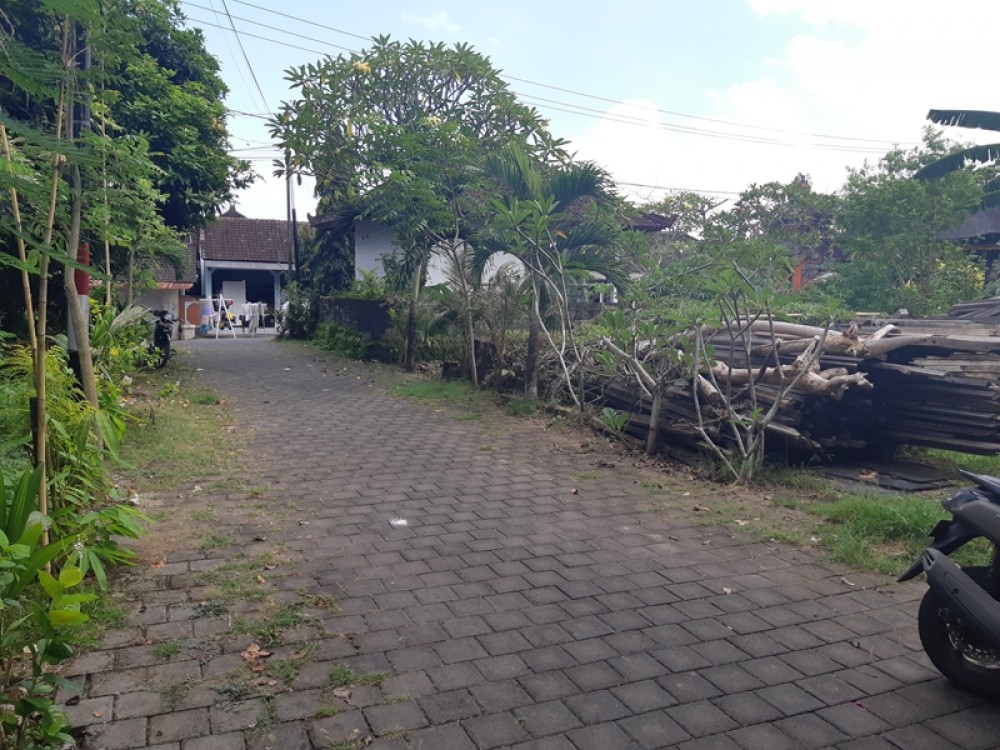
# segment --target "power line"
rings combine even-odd
[[[289,19],[307,23],[310,25],[319,27],[368,42],[373,41],[373,37],[358,34],[333,27],[288,14],[248,2],[244,0],[233,0],[234,3],[260,10]]]
[[[359,51],[318,38],[309,36],[283,28],[233,14],[230,18],[231,22],[233,19],[256,26],[310,41],[315,42],[344,51],[354,53],[358,53]],[[187,5],[202,10],[208,10],[210,9],[189,0],[182,0]],[[273,40],[262,37],[254,37],[257,38],[263,38],[279,44],[285,44],[277,40]],[[326,55],[327,53],[316,52],[316,54]],[[296,19],[305,22],[305,19]]]
[[[296,49],[320,56],[329,56],[329,53],[301,46],[264,36],[251,33],[244,30],[241,32],[243,36],[261,40],[287,47]],[[217,24],[190,17],[187,19],[199,25],[220,29],[226,31],[230,30],[227,27]]]
[[[257,91],[261,98],[261,102],[265,109],[270,110],[265,96],[243,45],[240,33],[236,28],[231,14],[230,14],[226,0],[221,0],[224,10],[236,39],[238,45]]]
[[[658,108],[651,108],[657,113],[736,127],[781,134],[846,141],[894,146],[901,144],[890,140],[854,137],[785,129],[689,114],[677,111]],[[505,79],[598,101],[645,110],[649,109],[641,105],[518,77],[505,74]],[[312,20],[275,10],[243,0],[233,0],[233,2],[268,13],[364,41],[373,41],[373,37],[359,34],[334,27]],[[243,21],[346,51],[356,53],[360,51],[354,49],[297,33],[289,30],[265,24],[250,19],[235,17]],[[182,1],[194,7],[202,7],[189,0]],[[911,143],[903,145],[917,145]]]
[[[518,95],[522,99],[532,103],[539,102],[544,109],[576,115],[609,122],[740,142],[787,147],[808,147],[820,150],[840,151],[853,153],[880,154],[879,150],[844,144],[828,143],[795,143],[762,136],[716,131],[670,123],[658,122],[654,123],[630,116],[607,112],[574,104],[539,97]],[[342,49],[346,48],[328,43],[323,40],[234,15],[235,19],[271,30]],[[320,55],[326,54],[276,39],[262,36],[243,31],[244,35],[276,44],[313,52]],[[268,120],[267,116],[251,113],[237,113]],[[189,0],[185,0],[186,4],[196,7],[201,7]],[[206,23],[200,20],[192,18],[195,23]],[[213,24],[206,24],[218,28],[224,28]]]

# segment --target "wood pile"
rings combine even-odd
[[[831,388],[829,393],[800,386],[786,394],[768,431],[768,447],[801,455],[834,456],[852,455],[890,455],[898,446],[906,444],[988,455],[1000,452],[1000,336],[946,333],[923,320],[901,319],[897,321],[867,321],[844,332],[829,331],[812,374],[835,383],[842,381],[843,387]],[[766,323],[754,324],[748,343],[723,331],[710,336],[715,359],[736,371],[752,368],[755,376],[778,367],[791,368],[823,330],[789,323],[774,323],[773,331]],[[631,415],[625,431],[641,439],[649,430],[650,404],[634,381],[622,374],[610,380],[591,382],[589,389],[593,401]],[[664,397],[661,419],[662,444],[698,444],[697,415],[690,386],[673,390]],[[759,407],[767,410],[779,396],[777,383],[757,383],[754,390]],[[978,320],[948,319],[951,327],[978,326]],[[699,403],[704,413],[712,414],[712,403],[701,393]]]

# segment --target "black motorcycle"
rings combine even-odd
[[[962,475],[974,482],[976,487],[962,490],[941,503],[952,516],[952,520],[942,520],[931,532],[933,541],[920,558],[898,579],[904,582],[926,572],[929,588],[920,605],[918,616],[919,635],[925,651],[935,666],[957,686],[995,699],[1000,697],[1000,478],[962,471]],[[947,556],[969,542],[983,536],[993,545],[990,565],[961,568]]]
[[[150,354],[156,354],[156,369],[165,367],[171,355],[171,342],[173,327],[176,320],[167,310],[151,310],[155,318],[152,344],[150,346]]]

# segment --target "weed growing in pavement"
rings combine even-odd
[[[382,701],[382,705],[387,705],[408,702],[413,700],[412,696],[408,695],[385,695]]]
[[[193,682],[190,678],[181,682],[173,684],[161,691],[161,700],[164,708],[168,711],[174,711],[185,701],[191,690]]]
[[[332,687],[346,687],[354,685],[362,685],[381,686],[387,678],[387,674],[380,672],[375,672],[364,674],[358,674],[346,664],[339,663],[330,670],[329,677]]]
[[[221,708],[225,709],[235,703],[252,698],[258,697],[264,694],[257,686],[245,679],[239,679],[235,681],[213,686],[212,689],[220,698],[217,704]]]
[[[337,741],[332,741],[327,745],[328,750],[360,750],[364,745],[363,741],[359,736]]]
[[[335,705],[327,704],[317,709],[314,715],[317,718],[326,718],[334,716],[338,714],[339,710]]]
[[[211,522],[217,520],[213,509],[201,508],[191,512],[190,516],[191,520],[202,522]]]
[[[198,603],[194,608],[193,617],[198,618],[208,618],[220,616],[228,612],[228,606],[222,602],[214,601]]]
[[[202,550],[211,550],[229,546],[235,541],[231,538],[214,532],[204,536],[200,546]]]
[[[587,470],[585,471],[580,471],[575,474],[576,478],[582,480],[594,480],[600,478],[600,472],[591,470]]]
[[[174,656],[181,652],[182,648],[182,644],[178,641],[174,640],[168,640],[157,645],[155,649],[156,655],[162,659],[169,660]]]
[[[249,733],[252,736],[258,736],[267,732],[277,726],[280,720],[275,700],[273,694],[262,695],[262,704],[256,723]]]
[[[315,653],[317,648],[315,644],[307,644],[303,649],[293,652],[289,658],[277,660],[268,660],[266,670],[268,674],[286,685],[290,685],[298,675],[303,665],[311,659]]]
[[[212,570],[202,572],[199,576],[199,583],[212,588],[213,598],[228,601],[261,601],[267,598],[270,589],[266,582],[261,583],[262,573],[266,566],[273,565],[273,557],[269,555],[261,555],[248,559],[238,559],[233,562],[224,564]]]
[[[268,645],[276,645],[281,643],[284,631],[300,626],[313,620],[303,610],[303,605],[299,603],[290,603],[268,608],[260,617],[250,620],[239,619],[235,621],[231,630],[235,633],[249,635],[261,642]]]

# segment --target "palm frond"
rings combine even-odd
[[[926,118],[940,125],[1000,131],[1000,112],[990,111],[964,110],[939,110],[931,109]]]
[[[536,200],[543,196],[543,182],[540,168],[532,159],[521,145],[515,142],[511,144],[500,154],[491,154],[486,160],[486,173],[504,190],[520,200]]]
[[[984,208],[994,208],[1000,205],[1000,177],[996,177],[986,182],[984,186],[983,205]]]
[[[915,173],[914,177],[919,180],[935,179],[963,168],[968,162],[985,163],[1000,159],[1000,143],[974,146],[948,155],[923,167]]]
[[[556,200],[561,211],[565,211],[578,199],[586,196],[600,199],[607,195],[609,183],[608,173],[600,167],[588,161],[580,163],[572,163],[555,171],[549,180],[548,191]]]

